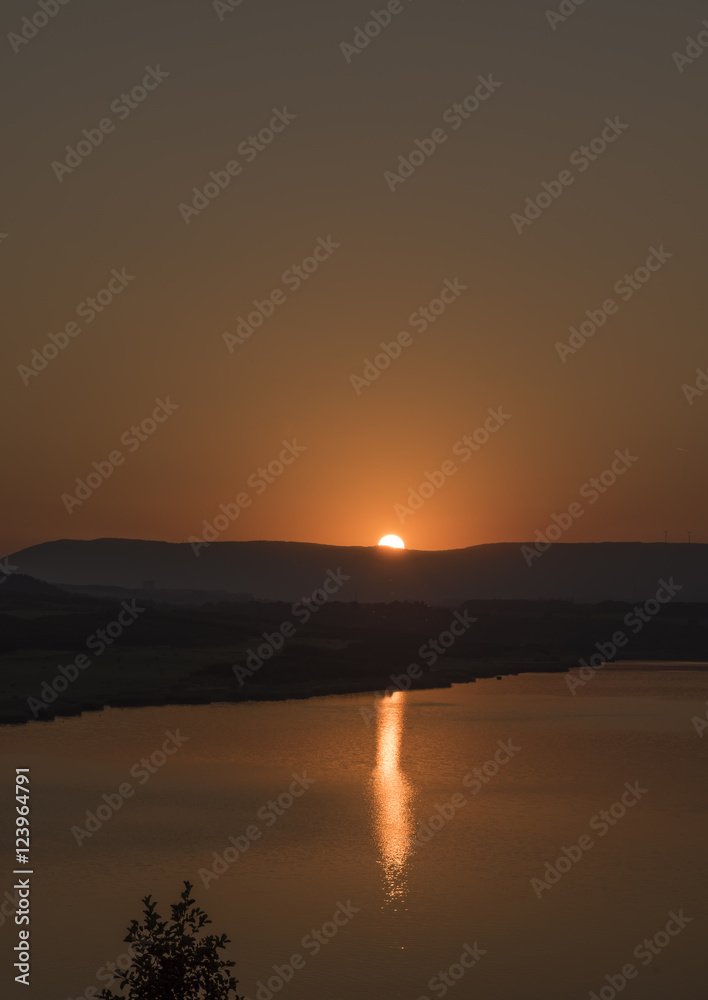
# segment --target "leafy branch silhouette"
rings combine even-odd
[[[171,917],[165,921],[157,911],[157,904],[149,895],[143,898],[143,921],[132,920],[124,940],[132,945],[133,961],[126,971],[116,970],[116,977],[121,989],[120,995],[105,988],[99,995],[99,1000],[233,1000],[245,1000],[235,995],[238,982],[228,971],[236,964],[219,956],[230,942],[226,935],[200,934],[211,921],[191,896],[193,885],[186,881],[179,901],[171,906]]]

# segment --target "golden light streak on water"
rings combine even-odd
[[[413,795],[411,784],[400,767],[400,755],[406,708],[406,697],[404,692],[395,692],[389,697],[382,698],[377,705],[377,760],[373,775],[376,832],[379,847],[380,861],[384,872],[386,896],[391,902],[402,901],[405,896],[407,877],[407,865],[411,855],[415,827],[411,810]]]

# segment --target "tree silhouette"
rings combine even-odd
[[[125,941],[131,943],[134,956],[130,969],[115,972],[121,991],[119,995],[105,988],[99,995],[99,1000],[232,1000],[245,1000],[236,995],[237,980],[228,972],[236,963],[220,958],[219,954],[230,942],[226,935],[208,934],[200,938],[199,933],[211,921],[191,896],[193,885],[185,881],[179,902],[171,906],[171,919],[163,920],[157,911],[157,905],[149,895],[143,898],[144,922],[131,921]]]

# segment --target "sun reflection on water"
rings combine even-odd
[[[411,855],[415,827],[411,810],[413,795],[412,786],[400,768],[400,752],[406,706],[405,693],[396,691],[392,696],[380,700],[377,706],[377,758],[373,776],[376,832],[379,846],[380,860],[384,873],[386,898],[391,902],[400,901],[405,897],[407,881],[407,863]]]

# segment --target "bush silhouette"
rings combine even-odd
[[[245,1000],[236,995],[237,980],[228,972],[236,963],[221,958],[219,954],[230,942],[226,935],[208,934],[200,938],[199,933],[211,921],[191,896],[192,885],[186,881],[179,902],[171,906],[171,919],[163,920],[157,911],[157,905],[150,896],[142,898],[144,921],[132,920],[124,940],[132,945],[133,961],[127,971],[116,970],[116,976],[121,992],[116,994],[105,988],[99,995],[99,1000],[233,1000]]]

